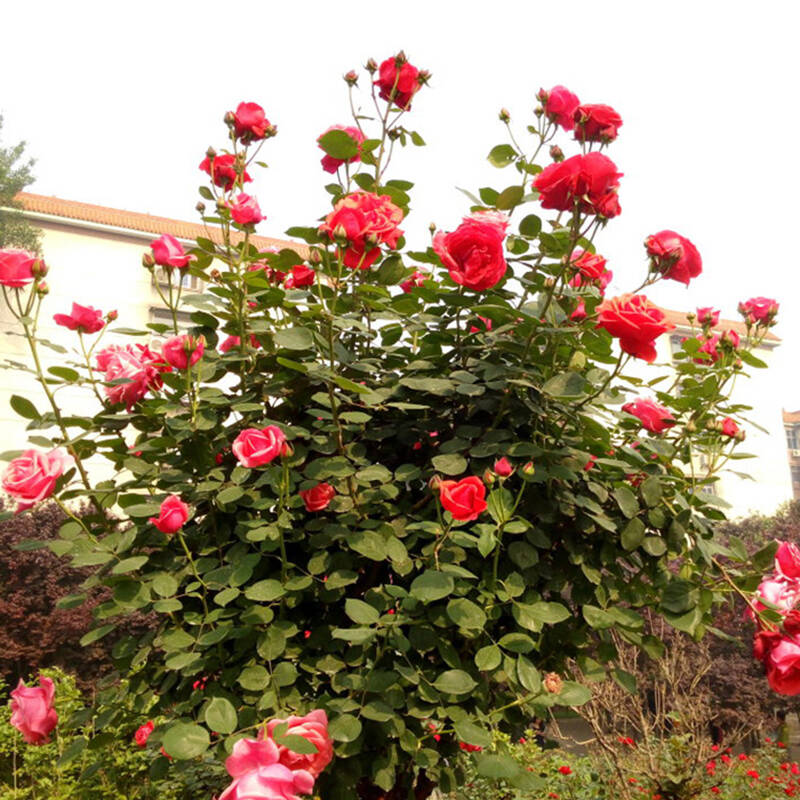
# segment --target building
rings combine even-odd
[[[17,198],[22,204],[24,218],[42,230],[42,252],[49,269],[46,280],[50,291],[43,304],[38,335],[64,351],[41,347],[44,369],[83,361],[77,351],[77,334],[53,322],[54,313],[70,313],[73,301],[106,311],[118,310],[119,318],[104,335],[103,344],[127,344],[144,341],[112,332],[116,328],[143,329],[147,323],[165,322],[165,312],[150,272],[142,267],[141,260],[151,241],[168,232],[189,246],[199,235],[220,242],[219,230],[200,224],[28,193],[20,193]],[[11,409],[9,401],[13,394],[26,395],[42,411],[46,401],[32,375],[18,368],[3,373],[0,383],[0,451],[18,450],[28,446],[24,420]],[[0,303],[0,360],[13,362],[23,367],[31,361],[27,345],[4,303]],[[90,413],[87,403],[96,403],[95,398],[78,388],[68,387],[59,390],[58,401],[67,410],[79,407]],[[261,250],[290,247],[304,253],[306,247],[284,240],[255,235],[249,240]],[[184,290],[189,292],[201,289],[195,277],[183,275]]]
[[[794,499],[800,499],[800,411],[788,412],[783,410],[783,420],[786,439],[786,445]]]

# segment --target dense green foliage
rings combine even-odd
[[[15,199],[16,195],[33,181],[32,169],[35,163],[32,159],[24,160],[25,143],[21,142],[11,147],[0,147],[0,248],[14,247],[37,251],[39,246],[40,235],[38,230],[25,220],[19,212],[19,204]],[[3,120],[0,115],[0,132],[2,132]]]

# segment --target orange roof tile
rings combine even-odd
[[[783,409],[783,423],[800,423],[800,411],[788,412]]]
[[[667,319],[678,327],[692,329],[692,323],[688,320],[686,312],[682,312],[661,308]],[[725,330],[732,329],[741,335],[746,335],[746,325],[741,321],[720,319],[719,323],[714,329],[714,333],[721,333]],[[769,342],[779,343],[781,339],[769,331],[764,338]],[[695,322],[695,328],[699,327]]]
[[[198,236],[210,238],[219,244],[221,240],[220,228],[138,212],[134,212],[54,197],[50,197],[21,191],[15,198],[25,210],[50,216],[76,220],[159,235],[167,233],[184,240],[195,240]],[[255,235],[250,237],[250,241],[262,251],[272,247],[295,249],[301,256],[306,256],[309,250],[305,244],[262,236]]]

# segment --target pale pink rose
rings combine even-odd
[[[762,581],[758,588],[754,604],[756,610],[761,611],[767,607],[760,601],[768,602],[784,615],[788,614],[800,600],[800,582],[781,577],[773,576]],[[755,618],[754,610],[748,607],[748,614],[751,619]]]
[[[168,234],[164,234],[152,242],[151,246],[153,258],[156,264],[160,266],[182,268],[188,267],[192,257],[186,253],[183,247],[176,238]]]
[[[328,720],[325,711],[318,709],[310,712],[303,717],[291,716],[285,719],[276,719],[269,721],[267,729],[270,738],[278,725],[288,723],[286,734],[300,736],[315,745],[317,752],[310,754],[302,754],[294,752],[283,746],[279,745],[279,758],[281,763],[292,770],[306,770],[315,778],[323,771],[333,758],[333,744],[328,732]]]
[[[300,796],[312,793],[315,779],[306,771],[293,771],[278,762],[248,771],[233,781],[220,796],[218,800],[301,800]]]
[[[745,318],[748,324],[755,325],[769,326],[772,325],[779,309],[779,305],[776,300],[764,297],[755,297],[743,302],[738,303],[738,310]]]
[[[509,223],[509,217],[505,212],[488,210],[490,211],[477,211],[463,218],[463,222],[476,222],[493,226],[501,235],[505,236]]]
[[[1,478],[4,491],[18,501],[17,513],[32,507],[37,503],[51,496],[55,488],[56,483],[66,469],[74,463],[72,459],[62,448],[46,452],[30,449],[9,463]]]
[[[795,579],[800,578],[800,549],[794,543],[783,541],[779,545],[775,558],[775,567],[777,572],[784,577],[791,579]]]
[[[169,496],[160,504],[159,516],[149,518],[149,522],[155,526],[161,532],[167,534],[175,534],[189,518],[189,506],[181,500],[179,496],[174,494]]]
[[[202,335],[196,338],[189,335],[178,335],[168,339],[162,346],[162,355],[165,361],[176,369],[185,370],[197,363],[204,354],[205,344],[205,339]]]
[[[245,193],[240,193],[235,200],[229,205],[231,217],[235,223],[241,225],[256,224],[267,218],[262,213],[256,198]]]
[[[668,409],[651,399],[639,398],[622,406],[623,411],[638,418],[644,428],[652,433],[660,433],[675,425],[676,421]]]
[[[269,463],[277,457],[286,453],[286,439],[282,430],[273,424],[262,429],[248,428],[239,433],[231,447],[233,453],[241,465],[248,468],[258,467]]]
[[[10,692],[12,715],[9,722],[22,733],[24,739],[28,744],[41,745],[49,742],[49,735],[58,723],[58,715],[53,706],[55,688],[52,679],[41,676],[38,687],[27,687],[21,679],[16,689]]]
[[[234,779],[260,767],[278,763],[279,759],[279,749],[273,740],[263,737],[256,739],[244,738],[237,741],[234,746],[231,755],[225,760],[225,768]]]
[[[137,401],[143,398],[148,390],[159,390],[163,384],[160,373],[171,371],[171,367],[145,345],[111,345],[100,351],[96,357],[98,370],[104,373],[104,380],[108,382],[126,379],[125,383],[117,383],[105,387],[105,393],[113,404],[124,402],[129,411]]]

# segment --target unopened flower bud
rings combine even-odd
[[[484,483],[490,486],[494,484],[497,479],[495,475],[491,470],[487,468],[483,474],[483,479]]]
[[[508,459],[504,456],[495,461],[493,468],[493,473],[502,478],[510,477],[514,471],[514,467]]]
[[[402,49],[395,57],[395,66],[400,67],[408,61],[407,57]]]
[[[545,279],[544,283],[545,287],[549,289],[554,287],[557,280],[553,277],[549,277]]]
[[[294,449],[288,442],[284,442],[281,452],[281,455],[285,457],[290,457],[294,455]]]
[[[542,88],[536,93],[536,99],[540,101],[540,103],[546,103],[549,96],[547,91]]]
[[[550,156],[554,162],[562,162],[564,159],[564,154],[561,148],[557,145],[552,145],[549,150]]]
[[[690,420],[686,423],[685,428],[685,430],[691,433],[696,431],[697,429],[696,423],[692,420]]]
[[[535,467],[532,461],[528,461],[522,468],[522,473],[527,476],[532,476],[535,471]]]
[[[372,75],[378,68],[377,62],[373,58],[369,58],[365,65],[365,69]]]
[[[42,281],[36,286],[36,290],[39,294],[43,296],[49,294],[49,288],[46,282]]]
[[[543,686],[548,693],[555,694],[560,693],[563,687],[563,682],[560,676],[554,672],[548,672],[543,679]]]
[[[316,265],[322,263],[322,255],[318,249],[314,248],[310,252],[308,259],[309,262]]]
[[[224,116],[224,122],[228,127],[232,127],[235,123],[235,114],[231,111],[227,111]]]
[[[333,235],[334,240],[340,243],[347,243],[347,232],[345,228],[341,223],[334,228]]]
[[[402,135],[402,131],[397,128],[393,128],[387,131],[388,135],[391,140],[396,140]]]
[[[379,240],[377,236],[373,231],[365,236],[365,242],[372,247],[376,246]]]
[[[142,255],[142,265],[146,268],[151,270],[154,266],[155,262],[153,257],[151,253],[147,252]]]
[[[209,274],[211,279],[215,281],[219,281],[221,277],[221,272],[217,269],[215,268],[211,270]]]
[[[430,489],[434,491],[438,491],[442,480],[439,475],[435,475],[431,477],[428,483]]]
[[[43,277],[47,274],[49,270],[46,264],[43,259],[37,258],[31,266],[31,273],[35,278],[39,278]]]
[[[743,363],[741,358],[737,358],[734,363],[733,365],[734,369],[739,370],[743,369]]]
[[[510,122],[511,117],[510,116],[510,112],[505,108],[501,108],[499,114],[499,118],[501,122],[506,123]]]
[[[544,112],[544,110],[542,106],[538,106],[534,109],[534,113],[537,118],[538,118],[542,116]]]
[[[265,129],[265,138],[271,138],[277,135],[278,129],[276,125],[270,123]]]
[[[358,80],[358,76],[355,70],[349,70],[343,77],[346,83],[350,86],[355,86]]]
[[[426,70],[420,70],[418,74],[418,82],[420,86],[427,85],[431,77],[430,71]]]
[[[106,320],[109,322],[115,321],[118,317],[118,311],[116,310],[110,310],[106,315]]]
[[[216,200],[215,206],[216,204],[217,211],[222,211],[228,208],[228,203],[221,197]]]
[[[215,149],[211,146],[209,146],[206,151],[206,156],[210,159],[212,159],[216,157],[217,153]]]
[[[741,429],[735,434],[734,439],[738,442],[742,442],[745,440],[746,436],[746,431],[742,429]]]
[[[690,311],[686,313],[686,317],[689,322],[691,323],[695,321],[696,317],[695,313]]]
[[[429,227],[429,231],[432,235],[436,233],[437,227],[435,223],[431,222],[428,227]]]
[[[205,213],[206,207],[205,203],[201,201],[199,201],[196,205],[196,209],[201,215]]]

